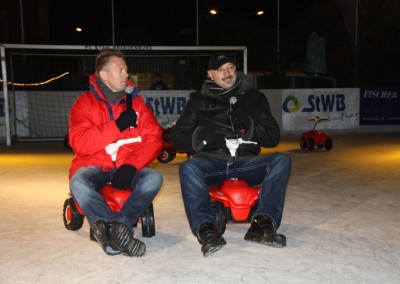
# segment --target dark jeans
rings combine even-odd
[[[87,218],[90,224],[98,220],[102,220],[106,222],[112,221],[116,221],[124,224],[131,228],[150,205],[159,191],[163,181],[162,176],[155,169],[144,168],[134,174],[130,187],[134,191],[126,201],[122,209],[118,212],[113,212],[99,192],[105,184],[110,182],[115,171],[113,170],[107,172],[103,172],[101,168],[90,166],[78,169],[73,175],[70,181],[70,190],[74,199],[79,205]]]
[[[192,232],[197,235],[198,226],[204,222],[209,222],[217,226],[214,210],[211,205],[211,200],[208,192],[208,188],[221,185],[225,179],[235,177],[245,180],[252,186],[261,185],[256,209],[252,217],[263,214],[268,215],[274,222],[275,229],[279,228],[281,222],[285,198],[286,189],[291,168],[291,159],[288,155],[281,153],[277,153],[268,155],[252,157],[242,161],[237,161],[235,169],[233,163],[218,159],[207,157],[192,157],[181,164],[179,169],[182,194],[186,212]]]

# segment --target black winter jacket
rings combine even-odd
[[[233,160],[227,147],[221,147],[218,149],[209,149],[202,144],[198,134],[202,128],[208,129],[225,138],[237,138],[236,134],[232,129],[228,114],[230,109],[229,99],[233,96],[237,96],[237,110],[243,115],[243,120],[247,122],[246,126],[247,130],[246,134],[240,136],[243,140],[257,142],[257,145],[253,144],[241,144],[237,150],[237,159],[239,160],[249,156],[255,156],[259,154],[261,149],[260,146],[271,148],[277,146],[280,140],[280,130],[278,125],[271,113],[270,107],[267,98],[264,94],[250,86],[245,75],[238,72],[237,82],[237,86],[228,91],[222,92],[218,94],[213,91],[209,84],[210,80],[205,81],[200,91],[192,93],[182,113],[176,122],[170,133],[170,137],[173,148],[180,152],[196,152],[195,155],[208,156],[212,156],[229,161]]]

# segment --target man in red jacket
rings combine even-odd
[[[127,67],[123,52],[115,49],[105,49],[96,58],[96,69],[94,74],[89,77],[90,90],[82,94],[75,102],[71,109],[69,124],[69,142],[75,154],[70,169],[70,190],[74,199],[79,205],[90,223],[94,236],[105,252],[110,255],[121,253],[128,256],[142,256],[145,252],[145,243],[133,237],[133,226],[142,214],[148,208],[159,191],[163,181],[162,177],[156,170],[146,167],[159,155],[162,145],[162,130],[157,122],[153,113],[138,93],[137,87],[128,80]],[[115,188],[122,190],[133,189],[132,193],[119,212],[113,212],[109,207],[99,192],[108,182]]]

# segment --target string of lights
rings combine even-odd
[[[51,83],[51,82],[59,79],[69,74],[69,72],[66,72],[60,75],[49,79],[43,82],[35,83],[22,83],[8,82],[9,85],[19,86],[26,87],[31,87],[45,85]],[[0,80],[1,84],[3,81],[1,78]]]

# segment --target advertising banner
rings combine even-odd
[[[321,122],[318,126],[319,129],[354,129],[359,127],[359,89],[355,88],[331,89],[288,89],[282,90],[282,127],[284,131],[302,131],[309,130],[314,126],[307,120],[312,117],[319,116],[329,117],[327,121]]]
[[[141,91],[140,93],[143,98],[148,106],[151,107],[159,123],[163,128],[167,128],[172,126],[172,124],[176,121],[183,110],[189,97],[190,91],[182,91],[173,90],[169,91]]]
[[[362,87],[360,93],[360,125],[391,125],[400,124],[400,88],[374,87]]]

